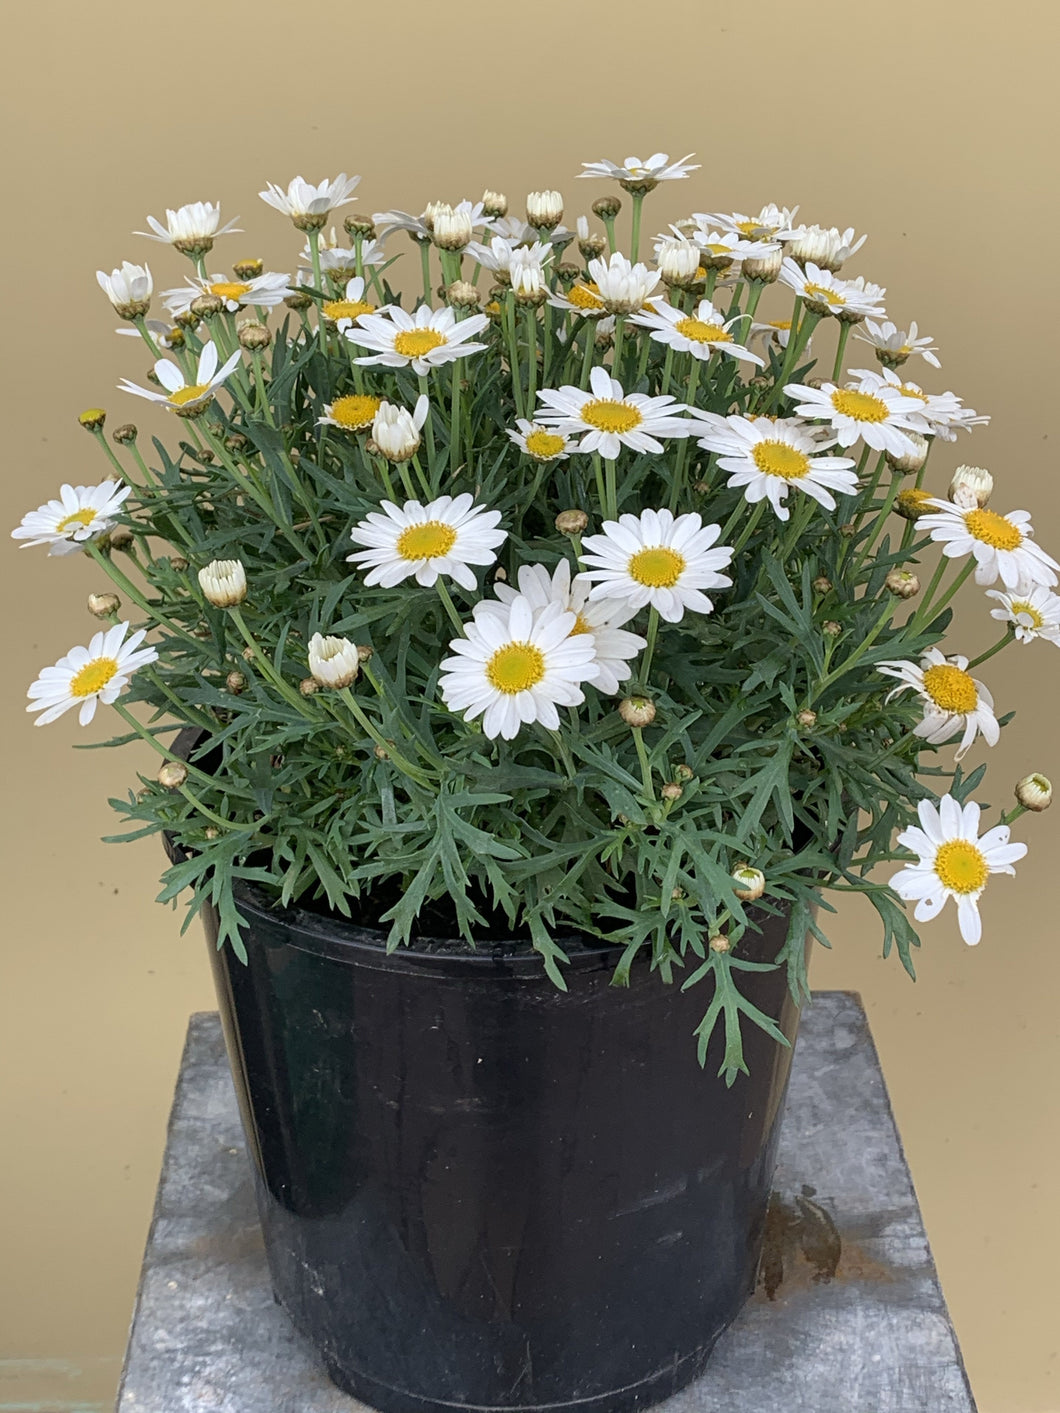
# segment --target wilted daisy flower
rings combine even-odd
[[[364,315],[374,313],[376,309],[375,304],[364,299],[365,281],[362,277],[354,277],[347,282],[342,299],[325,301],[321,307],[321,311],[325,318],[333,323],[340,333],[348,329]]]
[[[868,390],[875,388],[898,394],[905,402],[906,406],[916,414],[918,430],[948,441],[956,440],[957,429],[969,430],[974,426],[987,424],[990,418],[962,405],[961,399],[955,393],[927,394],[915,383],[904,381],[888,366],[878,370],[850,369],[852,376],[862,379],[862,386]]]
[[[1003,515],[984,507],[961,505],[942,500],[932,500],[933,512],[920,517],[917,523],[920,529],[930,532],[932,539],[942,543],[942,553],[949,558],[972,554],[976,561],[975,582],[984,586],[994,584],[1000,578],[1007,589],[1015,589],[1023,582],[1052,586],[1056,585],[1059,565],[1034,542],[1029,512],[1019,510]]]
[[[789,239],[795,234],[794,219],[800,207],[784,208],[769,202],[755,217],[739,213],[697,213],[694,218],[701,226],[714,226],[754,241],[781,241]]]
[[[666,622],[679,622],[687,610],[707,614],[713,611],[713,603],[701,590],[729,587],[732,579],[717,572],[731,563],[732,547],[713,548],[722,531],[717,523],[704,526],[698,512],[675,516],[667,509],[646,509],[638,516],[623,513],[617,521],[604,521],[603,534],[586,537],[580,559],[592,567],[585,576],[594,583],[590,599],[618,600],[634,611],[651,604]]]
[[[937,350],[930,336],[918,336],[918,327],[915,321],[911,322],[908,332],[900,329],[891,321],[876,322],[871,319],[865,319],[862,329],[855,333],[855,338],[872,346],[880,362],[889,367],[899,367],[914,353],[918,354],[934,367],[940,369],[941,365],[936,356]]]
[[[926,799],[917,805],[921,828],[912,827],[897,835],[897,843],[920,856],[916,864],[906,864],[888,883],[905,901],[917,900],[913,916],[922,923],[938,916],[948,898],[955,900],[962,939],[971,946],[981,939],[981,921],[977,904],[991,874],[1002,873],[1014,875],[1012,864],[1025,856],[1027,849],[1023,843],[1011,844],[1009,826],[999,825],[979,837],[980,807],[972,801],[962,806],[948,793],[936,806]]]
[[[468,565],[488,565],[496,559],[495,549],[508,537],[505,531],[497,529],[501,512],[474,505],[473,497],[466,492],[454,498],[444,495],[424,506],[419,501],[408,501],[402,508],[387,500],[381,503],[383,514],[372,512],[349,532],[353,542],[369,547],[346,557],[367,572],[364,583],[389,588],[412,576],[425,588],[433,585],[441,574],[451,578],[468,590],[476,589],[478,581]]]
[[[59,499],[50,501],[24,516],[19,527],[11,532],[12,538],[25,541],[22,548],[49,544],[49,555],[63,555],[80,550],[84,543],[104,533],[111,528],[132,488],[112,481],[93,486],[62,484]]]
[[[561,560],[551,575],[546,567],[540,564],[522,566],[517,574],[518,590],[501,582],[493,586],[499,603],[484,599],[475,608],[476,621],[489,612],[506,617],[507,608],[521,595],[536,614],[551,604],[558,604],[563,612],[575,613],[577,619],[570,635],[587,634],[591,636],[599,673],[592,681],[599,691],[609,694],[617,692],[621,683],[631,676],[630,662],[647,646],[646,639],[622,629],[637,611],[620,600],[590,600],[591,581],[585,573],[572,576],[569,561]]]
[[[193,256],[204,254],[210,250],[217,236],[237,231],[234,220],[220,226],[220,204],[198,202],[183,206],[175,211],[167,209],[165,226],[150,215],[145,219],[151,228],[150,232],[133,232],[139,235],[171,245],[183,253]]]
[[[989,589],[986,596],[997,601],[1002,607],[991,610],[991,618],[1011,625],[1015,639],[1026,644],[1040,637],[1060,646],[1060,598],[1043,585],[1031,583],[1018,586],[1012,593]]]
[[[690,422],[674,414],[686,411],[685,407],[670,396],[650,397],[643,394],[625,394],[620,383],[611,377],[605,368],[596,366],[590,372],[590,392],[570,385],[555,389],[543,389],[537,395],[549,410],[539,414],[539,422],[562,433],[585,434],[575,448],[580,452],[598,451],[607,460],[616,460],[623,445],[635,451],[661,454],[664,446],[656,439],[661,436],[682,437],[689,435]]]
[[[600,259],[589,262],[588,271],[605,308],[609,313],[626,314],[640,310],[659,285],[661,277],[658,271],[649,270],[642,262],[632,263],[619,252],[614,252],[607,261]]]
[[[534,423],[524,418],[517,418],[517,430],[508,429],[507,435],[527,455],[539,462],[548,462],[566,459],[570,450],[570,444],[567,438],[541,423]]]
[[[913,688],[924,701],[924,716],[914,729],[914,735],[933,745],[939,745],[964,732],[955,756],[956,762],[961,760],[979,732],[990,746],[997,745],[1000,729],[993,712],[993,699],[983,684],[969,674],[967,657],[957,656],[947,659],[938,648],[929,648],[922,657],[920,664],[903,660],[885,660],[877,663],[877,670],[885,675],[899,679],[900,685],[888,693],[887,702],[907,688]]]
[[[610,178],[619,181],[624,188],[631,191],[649,191],[663,181],[687,178],[690,172],[699,169],[700,164],[690,163],[691,153],[671,164],[668,154],[655,153],[643,162],[636,156],[627,156],[621,166],[605,159],[597,162],[582,163],[583,171],[577,176],[584,177]]]
[[[118,385],[120,389],[161,404],[182,416],[195,416],[206,406],[216,390],[234,370],[240,361],[240,350],[235,351],[218,369],[218,350],[212,341],[205,344],[199,355],[194,383],[187,383],[184,374],[176,364],[166,359],[159,359],[154,366],[154,372],[164,392],[143,388],[123,378]]]
[[[372,423],[372,438],[385,458],[394,463],[404,462],[414,456],[421,443],[420,432],[426,421],[429,409],[429,400],[424,394],[418,398],[413,412],[385,401],[380,403]]]
[[[32,699],[25,710],[39,712],[35,725],[50,723],[72,708],[79,707],[79,723],[86,726],[93,718],[98,700],[106,704],[113,703],[138,668],[157,660],[158,654],[153,648],[140,648],[147,630],[138,630],[126,638],[131,624],[123,622],[93,636],[87,647],[74,647],[54,665],[43,669],[26,694]]]
[[[337,399],[332,403],[325,405],[323,415],[318,420],[320,424],[334,426],[347,431],[359,431],[371,426],[383,402],[382,398],[368,394],[351,394]]]
[[[820,454],[822,447],[809,428],[789,421],[751,420],[742,416],[729,416],[724,429],[709,428],[697,443],[700,447],[719,454],[718,464],[728,475],[728,486],[742,488],[749,504],[768,499],[779,519],[787,521],[790,513],[784,502],[791,487],[802,490],[831,511],[837,506],[831,491],[853,496],[858,491],[854,460]]]
[[[709,360],[716,352],[763,366],[763,359],[735,341],[729,330],[741,320],[739,315],[726,322],[710,301],[704,298],[690,315],[659,298],[640,313],[633,316],[631,322],[652,331],[651,339],[668,345],[680,352],[689,352],[699,360]]]
[[[153,289],[153,281],[149,268],[124,261],[120,269],[114,269],[109,276],[103,271],[96,272],[99,285],[121,317],[132,320],[143,316],[148,310]]]
[[[863,235],[855,241],[853,227],[840,232],[837,227],[827,228],[817,225],[802,225],[797,228],[785,243],[786,253],[800,264],[812,262],[819,268],[836,274],[842,266],[864,243],[867,237]]]
[[[423,304],[412,316],[395,305],[377,313],[363,316],[346,333],[346,337],[359,347],[377,350],[374,354],[355,359],[361,365],[410,366],[417,375],[426,375],[430,369],[483,350],[486,344],[467,341],[488,326],[489,320],[485,314],[473,315],[458,321],[453,310],[447,307],[433,310]]]
[[[830,314],[848,322],[857,322],[870,315],[882,315],[884,311],[881,301],[886,292],[884,288],[864,281],[863,276],[853,280],[844,280],[812,263],[807,263],[804,269],[786,255],[781,266],[779,279],[803,299],[808,309],[819,314]]]
[[[226,279],[222,274],[214,275],[206,279],[187,279],[184,286],[164,291],[162,297],[164,307],[174,316],[189,311],[194,301],[202,295],[207,294],[221,300],[225,310],[233,313],[248,305],[269,308],[276,307],[293,291],[289,288],[290,274],[268,272],[257,277],[244,281]]]
[[[349,177],[341,172],[334,180],[326,179],[317,185],[305,181],[300,175],[291,180],[286,190],[270,182],[265,191],[259,193],[260,198],[274,208],[290,217],[296,228],[303,230],[318,230],[326,223],[328,213],[354,200],[351,194],[360,181],[360,176]]]
[[[470,721],[481,715],[484,734],[490,739],[514,739],[523,725],[539,722],[549,730],[559,729],[558,706],[576,706],[585,700],[580,683],[595,679],[599,672],[592,635],[575,633],[576,615],[551,602],[536,614],[526,599],[518,596],[500,613],[479,611],[465,627],[466,636],[449,642],[454,655],[441,662],[440,692],[446,705]]]
[[[830,423],[839,446],[847,448],[860,438],[876,451],[888,451],[898,456],[910,451],[910,441],[904,434],[905,430],[920,431],[924,423],[912,411],[908,402],[895,391],[881,387],[876,383],[863,382],[842,387],[828,381],[819,388],[796,384],[785,385],[784,393],[796,403],[794,410],[798,415]]]

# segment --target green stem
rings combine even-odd
[[[634,191],[632,195],[631,259],[633,263],[638,260],[641,226],[641,219],[642,209],[645,193],[641,191]]]
[[[430,306],[432,302],[431,275],[430,266],[430,253],[431,247],[429,241],[419,240],[418,242],[420,251],[423,286],[423,295],[424,303]]]
[[[317,721],[316,713],[307,707],[308,699],[303,697],[299,691],[286,682],[275,668],[267,655],[251,634],[244,620],[241,610],[237,605],[226,610],[254,656],[250,660],[263,676],[267,678],[281,695],[298,710],[300,715],[312,721]]]
[[[840,324],[840,330],[832,376],[832,382],[837,383],[840,376],[847,343],[852,326],[850,322],[843,320]]]
[[[739,537],[733,546],[732,558],[734,562],[756,529],[766,509],[767,500],[764,499],[757,503],[751,512]],[[722,545],[726,543],[732,524],[737,517],[746,510],[746,503],[742,502],[730,518],[723,531],[718,543]]]
[[[994,645],[970,661],[968,665],[970,669],[979,665],[992,657],[1013,640],[1014,636],[1011,627]]]
[[[154,733],[149,731],[119,700],[112,704],[115,710],[156,752],[169,762],[183,766],[189,774],[201,780],[211,788],[216,788],[217,784],[216,780],[193,766],[162,744]],[[180,786],[179,790],[199,812],[224,829],[236,829],[242,827],[220,817],[205,805],[185,786]]]
[[[409,778],[428,790],[432,788],[431,778],[403,755],[392,742],[386,739],[368,717],[348,687],[340,690],[337,694],[366,733],[386,754],[389,759]]]
[[[92,433],[123,482],[128,482],[129,478],[127,472],[106,439],[102,428],[95,428]]]
[[[89,554],[101,568],[123,592],[150,619],[194,647],[197,655],[202,652],[202,643],[186,630],[166,617],[157,606],[150,605],[144,596],[120,569],[113,562],[110,556],[104,554],[94,542],[88,541],[86,547]]]
[[[639,727],[633,727],[634,740],[640,766],[642,780],[646,796],[653,801],[656,799],[652,777],[651,766],[643,739],[643,730]]]
[[[267,391],[264,376],[262,355],[260,351],[256,349],[252,351],[252,360],[253,372],[257,397],[257,410],[263,414],[266,421],[270,427],[275,428],[276,424]]]
[[[439,575],[435,585],[442,603],[459,637],[465,637],[465,626],[454,603],[444,580]]]
[[[658,610],[652,605],[649,610],[649,621],[647,633],[647,644],[640,668],[640,678],[646,689],[648,685],[656,645],[659,623],[659,617]]]
[[[433,420],[429,411],[425,426],[430,476],[432,484],[437,484],[436,459],[436,450],[433,426]],[[429,383],[427,375],[418,375],[418,385],[420,395],[430,397],[429,388]],[[454,360],[454,366],[460,361]]]
[[[462,376],[461,371],[462,361],[454,358],[452,366],[451,409],[451,433],[449,467],[449,475],[455,478],[461,463],[461,388]]]
[[[670,494],[669,507],[673,511],[678,504],[684,487],[685,468],[689,452],[689,436],[681,440],[677,453]],[[684,401],[687,406],[694,406],[701,373],[701,361],[692,355],[692,367],[690,371],[686,394]]]
[[[524,323],[526,334],[528,366],[528,383],[526,403],[526,407],[533,408],[536,402],[538,365],[537,360],[537,342],[538,329],[536,312],[530,305],[524,311]]]
[[[975,560],[970,558],[937,604],[932,604],[931,599],[949,562],[943,557],[933,578],[924,602],[918,612],[908,625],[911,635],[915,635],[930,621],[937,617],[948,605],[956,593],[976,568]]]

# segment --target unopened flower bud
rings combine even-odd
[[[87,606],[90,613],[98,618],[104,619],[116,614],[121,606],[121,599],[116,595],[109,592],[103,593],[91,593],[87,599]]]
[[[228,691],[234,695],[238,695],[243,692],[247,684],[247,680],[243,673],[236,671],[232,671],[227,674],[226,681],[226,687]]]
[[[166,761],[160,767],[157,774],[158,783],[167,790],[177,790],[186,782],[188,775],[187,766],[181,761]]]
[[[262,259],[244,259],[234,263],[232,268],[237,280],[245,283],[260,277],[264,271],[264,263]]]
[[[194,329],[200,322],[198,315],[193,312],[190,308],[177,312],[172,315],[174,323],[180,330],[189,329]]]
[[[795,718],[796,722],[801,728],[809,730],[815,726],[817,721],[817,713],[809,709],[802,709],[797,713]]]
[[[594,214],[605,220],[615,219],[622,207],[621,199],[611,193],[597,199],[593,202],[591,208]]]
[[[390,755],[386,748],[377,744],[374,748],[373,753],[378,760],[382,761],[390,759]]]
[[[541,266],[535,262],[512,259],[509,273],[512,290],[518,303],[530,307],[538,307],[544,304],[548,298],[550,292]]]
[[[589,518],[586,512],[580,509],[569,509],[560,512],[555,518],[555,528],[562,534],[569,536],[574,536],[582,534],[589,524]]]
[[[312,676],[321,687],[337,690],[349,687],[356,679],[359,669],[359,659],[357,647],[347,639],[315,633],[310,640],[308,652],[309,667]]]
[[[671,899],[676,902],[682,901],[687,897],[685,890],[679,886],[675,886],[671,891]]]
[[[120,426],[112,432],[112,440],[117,444],[126,444],[135,442],[138,434],[138,429],[134,424],[128,423]]]
[[[602,255],[606,248],[606,239],[598,233],[592,233],[578,241],[578,249],[584,260],[588,261],[597,258]]]
[[[359,662],[364,663],[370,660],[374,655],[374,646],[361,644],[363,645],[357,645],[357,653]]]
[[[902,599],[908,599],[914,597],[920,590],[920,580],[913,572],[896,568],[888,572],[885,578],[885,586],[892,595]]]
[[[676,766],[674,770],[674,775],[677,780],[683,782],[691,781],[694,777],[694,772],[692,768],[686,764],[682,763]]]
[[[982,507],[988,503],[994,487],[994,479],[990,471],[984,468],[960,464],[955,471],[950,484],[949,496],[952,501],[967,508]]]
[[[480,301],[479,292],[475,285],[463,280],[457,280],[450,284],[446,291],[446,300],[449,305],[459,308],[477,308]]]
[[[771,283],[777,280],[782,266],[784,255],[782,246],[763,245],[764,254],[746,258],[741,265],[740,273],[743,278],[764,283]]]
[[[221,833],[217,827],[210,825],[205,828],[203,832],[205,839],[211,841],[217,839]]]
[[[309,309],[313,303],[312,297],[308,294],[301,291],[295,291],[284,297],[283,303],[288,308],[294,311],[303,311]]]
[[[712,951],[716,953],[723,954],[730,952],[731,948],[731,942],[724,934],[716,934],[709,939],[709,946]]]
[[[734,890],[737,897],[743,901],[755,901],[764,895],[766,881],[764,873],[757,869],[746,865],[738,867],[730,874],[737,886]]]
[[[484,215],[492,219],[506,216],[508,209],[508,201],[506,195],[488,189],[483,192],[482,203]]]
[[[695,283],[699,264],[699,250],[693,243],[683,238],[669,237],[660,242],[656,254],[657,267],[664,282],[668,285],[685,290]]]
[[[440,248],[449,251],[463,251],[474,236],[471,215],[467,209],[455,210],[447,205],[440,205],[435,209],[432,236],[434,244]]]
[[[228,450],[237,451],[244,449],[248,445],[247,438],[242,433],[236,432],[230,432],[225,439],[225,445]]]
[[[202,319],[208,319],[225,309],[224,301],[211,293],[205,293],[196,297],[191,303],[190,308],[192,312]]]
[[[182,556],[172,556],[169,561],[171,569],[178,573],[182,573],[188,569],[188,560]]]
[[[840,525],[839,532],[844,538],[852,538],[857,531],[857,524],[853,521],[849,521]]]
[[[554,267],[555,273],[564,286],[569,286],[582,277],[581,267],[571,262],[561,262]]]
[[[269,347],[272,341],[272,335],[268,327],[257,321],[248,320],[241,323],[238,330],[238,341],[242,348],[252,351],[259,351]]]
[[[817,593],[824,594],[830,592],[833,586],[832,581],[825,576],[822,575],[815,578],[812,582],[812,588]]]
[[[117,524],[108,532],[106,539],[110,548],[116,550],[124,550],[129,548],[134,540],[132,532],[127,525]]]
[[[359,235],[363,238],[373,238],[376,232],[375,221],[364,215],[349,215],[344,218],[343,224],[347,235],[353,238]]]
[[[198,581],[201,589],[208,602],[217,607],[224,608],[235,606],[243,602],[247,594],[247,584],[245,568],[241,560],[215,560],[198,571]]]
[[[93,408],[80,413],[78,419],[81,426],[87,430],[94,432],[102,428],[105,422],[106,416],[105,410],[98,408]]]
[[[825,620],[822,625],[822,632],[828,636],[838,636],[842,630],[842,626],[838,621],[832,620]]]
[[[1029,811],[1042,812],[1050,806],[1052,799],[1052,785],[1048,778],[1039,773],[1033,773],[1021,779],[1015,787],[1015,795],[1019,804]]]
[[[660,793],[663,799],[670,801],[675,801],[681,798],[683,794],[683,789],[681,785],[675,782],[668,782],[661,786]]]
[[[529,192],[526,202],[527,222],[536,228],[552,230],[561,223],[564,209],[562,195],[556,190]]]
[[[627,725],[637,728],[642,728],[651,724],[656,716],[656,709],[654,703],[648,698],[644,696],[635,696],[623,699],[619,704],[618,709],[620,716]]]
[[[922,469],[927,459],[929,444],[928,439],[919,433],[904,429],[902,434],[910,444],[909,449],[896,454],[890,450],[885,453],[887,464],[898,474],[914,474]]]
[[[929,492],[921,488],[911,487],[900,492],[895,499],[894,508],[899,515],[908,520],[914,521],[925,515],[932,513],[934,508],[931,503],[933,498]]]
[[[241,655],[246,662],[250,663],[254,662],[257,656],[257,653],[254,647],[249,645],[243,648]]]
[[[498,565],[495,569],[493,575],[494,580],[500,582],[506,582],[508,577],[506,569],[502,565]]]
[[[411,415],[406,408],[396,406],[384,401],[376,412],[372,425],[371,441],[375,443],[380,453],[389,461],[396,464],[409,460],[418,450],[421,443],[420,430],[427,412],[426,400],[421,398],[417,405],[416,413]]]
[[[313,677],[308,677],[301,680],[299,684],[299,688],[300,694],[304,697],[308,697],[316,693],[319,689],[319,685]]]

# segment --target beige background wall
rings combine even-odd
[[[1060,552],[1056,331],[1059,323],[1056,6],[1030,0],[890,0],[889,4],[572,0],[466,6],[393,0],[300,9],[282,2],[146,5],[140,0],[35,0],[8,12],[1,104],[4,153],[3,523],[13,525],[66,479],[95,481],[106,469],[75,415],[92,404],[150,427],[152,416],[113,389],[119,375],[141,376],[148,362],[136,342],[119,339],[93,270],[148,257],[163,288],[184,278],[180,257],[128,234],[167,205],[219,197],[248,233],[223,244],[222,257],[260,254],[286,270],[295,247],[292,230],[255,197],[264,180],[360,171],[362,210],[477,195],[487,183],[519,198],[530,186],[559,185],[574,215],[604,188],[572,179],[581,159],[697,149],[704,172],[651,198],[647,231],[691,209],[756,209],[762,201],[801,202],[805,217],[871,232],[853,268],[889,287],[888,312],[937,336],[945,371],[922,370],[926,387],[954,389],[995,421],[938,462],[989,464],[999,481],[998,508],[1033,508],[1041,542]],[[2,704],[4,917],[0,1118],[0,1410],[104,1410],[113,1398],[187,1012],[212,1005],[201,937],[152,902],[160,855],[152,843],[116,849],[96,841],[114,825],[105,800],[132,782],[136,754],[71,752],[85,738],[69,718],[38,732],[22,712],[24,688],[39,669],[93,630],[82,599],[101,583],[85,560],[59,562],[10,546],[0,554],[6,622]],[[927,928],[917,987],[882,959],[870,909],[847,906],[832,927],[836,952],[817,959],[816,984],[861,989],[866,999],[945,1288],[982,1413],[1055,1413],[1060,1407],[1056,1292],[1060,950],[1055,929],[1060,809],[1017,826],[1033,850],[1018,876],[990,888],[983,946],[966,949],[948,917]],[[1002,709],[1019,706],[1019,718],[991,757],[988,798],[1004,800],[1017,776],[1037,768],[1060,779],[1060,653],[1039,643],[983,667]],[[968,596],[959,649],[971,654],[991,641],[980,599]]]

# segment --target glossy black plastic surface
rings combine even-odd
[[[716,1076],[720,1051],[700,1071],[693,1033],[710,998],[707,986],[683,993],[642,969],[627,990],[610,987],[615,949],[573,947],[567,994],[553,988],[534,954],[383,951],[380,934],[308,912],[272,912],[265,898],[249,889],[240,898],[249,963],[212,948],[221,1011],[256,1176],[258,1201],[276,1295],[342,1387],[386,1413],[542,1409],[610,1412],[653,1404],[696,1377],[717,1338],[753,1289],[791,1053],[749,1027],[744,1041],[751,1073],[729,1089]],[[793,1040],[798,1018],[781,970],[744,975],[753,999]],[[762,959],[773,958],[784,939],[779,919],[754,943]]]

